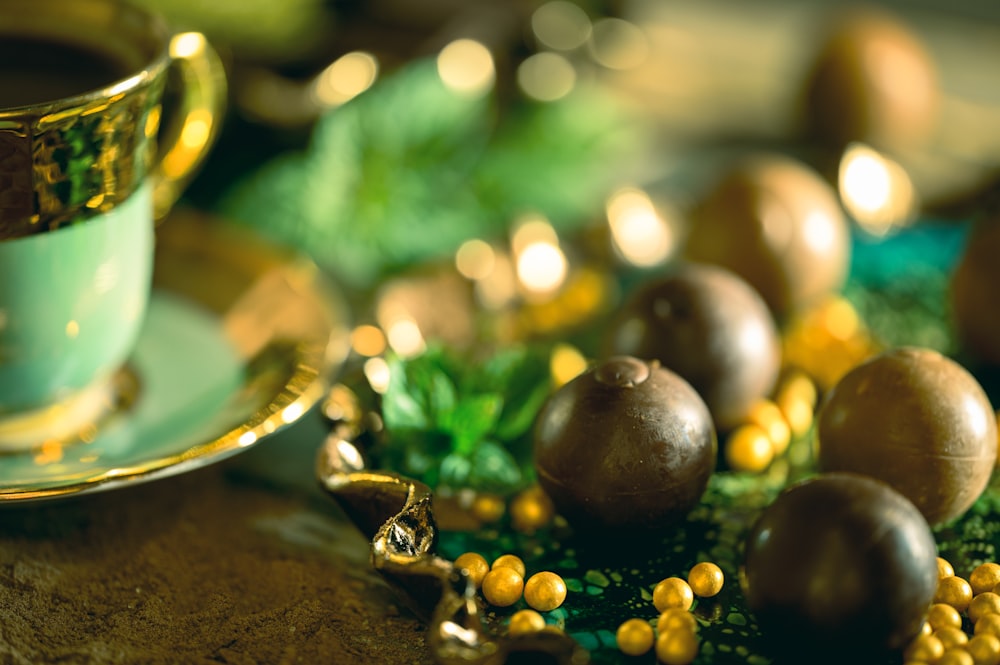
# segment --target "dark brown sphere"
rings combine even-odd
[[[976,224],[971,230],[963,253],[955,267],[950,286],[950,295],[955,326],[962,344],[976,359],[991,365],[1000,365],[1000,309],[997,298],[1000,286],[1000,215]]]
[[[842,147],[852,141],[862,141],[880,149],[902,151],[917,149],[928,140],[936,126],[940,96],[935,65],[929,52],[918,36],[898,18],[884,10],[851,8],[831,22],[832,28],[825,38],[806,88],[806,121],[818,138]]]
[[[747,602],[774,654],[798,656],[792,662],[847,662],[860,658],[866,663],[888,652],[902,649],[918,633],[937,586],[936,544],[928,525],[912,503],[885,484],[870,478],[848,474],[822,475],[787,488],[763,513],[748,535],[745,554],[745,591]]]
[[[963,514],[985,490],[997,458],[997,427],[995,414],[989,400],[979,383],[959,364],[930,349],[906,348],[892,349],[860,365],[844,376],[826,397],[818,415],[819,465],[823,471],[841,471],[868,475],[886,482],[913,502],[931,524],[941,523]]]
[[[657,365],[629,357],[613,357],[597,364],[556,391],[541,410],[534,431],[534,460],[540,484],[553,501],[558,512],[579,530],[608,529],[657,529],[685,516],[699,502],[715,466],[717,451],[716,435],[708,409],[694,389],[678,375]]]
[[[770,311],[757,292],[740,277],[719,266],[686,264],[664,277],[646,282],[630,296],[607,330],[607,355],[625,355],[656,360],[688,381],[705,401],[718,429],[729,429],[743,422],[752,405],[772,390],[780,369],[781,357],[779,336]]]
[[[724,173],[691,212],[691,222],[685,253],[693,261],[720,265],[733,271],[754,287],[779,319],[818,301],[841,288],[847,276],[850,254],[850,230],[833,190],[813,169],[796,160],[778,155],[758,155],[740,160]]]

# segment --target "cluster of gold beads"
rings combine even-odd
[[[654,624],[642,618],[631,618],[622,623],[616,631],[616,639],[620,652],[630,656],[641,656],[654,649],[657,662],[667,665],[688,665],[698,656],[699,642],[697,635],[697,622],[691,611],[696,597],[712,597],[720,592],[724,583],[724,572],[713,562],[701,562],[691,568],[686,579],[679,577],[668,577],[657,584],[653,591],[653,604],[659,615]]]
[[[938,586],[920,635],[914,639],[904,652],[904,665],[1000,665],[1000,564],[989,562],[976,566],[967,579],[956,575],[952,566],[947,560],[938,557]]]
[[[733,470],[758,473],[768,468],[772,461],[786,452],[791,441],[805,435],[812,426],[817,398],[817,388],[811,379],[801,371],[791,371],[784,376],[771,399],[760,399],[754,403],[747,415],[745,423],[732,430],[726,439],[723,452],[728,466]]]
[[[544,617],[539,613],[555,610],[566,600],[567,587],[562,577],[552,571],[540,571],[529,577],[523,560],[515,554],[504,554],[496,558],[491,565],[480,553],[468,552],[456,558],[454,565],[465,570],[468,576],[480,591],[484,600],[492,606],[504,608],[512,606],[523,599],[529,609],[520,610],[510,617],[509,632],[513,635],[537,631],[546,628]]]

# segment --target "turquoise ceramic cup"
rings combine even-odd
[[[8,439],[32,444],[32,431],[47,437],[46,422],[66,419],[70,403],[108,381],[124,366],[141,330],[151,287],[155,220],[169,209],[213,142],[225,102],[225,77],[220,61],[199,33],[172,34],[157,16],[111,0],[0,0],[0,449],[9,448]],[[172,93],[168,113],[160,103],[166,88]]]

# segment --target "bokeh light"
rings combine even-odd
[[[532,55],[523,61],[517,70],[517,82],[526,95],[540,101],[553,101],[563,98],[572,91],[576,83],[576,71],[572,64],[563,56],[549,51]]]
[[[862,229],[875,236],[884,236],[895,228],[907,224],[911,221],[917,206],[914,186],[907,173],[899,164],[866,145],[855,142],[846,149],[840,161],[838,181],[840,196],[846,210]]]
[[[589,17],[577,4],[563,0],[555,0],[541,5],[533,14],[531,20],[531,28],[538,42],[551,49],[567,51],[575,49],[585,44],[591,35],[592,27]]]
[[[484,241],[477,239],[473,239],[463,243],[456,252],[455,258],[456,268],[464,277],[474,280],[482,280],[488,278],[494,270],[496,263],[496,253],[492,247]]]
[[[646,36],[642,30],[634,24],[619,18],[604,18],[594,23],[592,36],[589,45],[592,59],[599,64],[610,69],[625,70],[639,66],[648,58],[649,46]]]
[[[677,235],[671,224],[659,213],[647,194],[643,191],[635,188],[624,188],[614,193],[608,200],[606,206],[608,221],[614,246],[621,257],[630,264],[641,267],[649,267],[663,263],[673,254],[677,246]]]
[[[437,58],[437,67],[439,75],[446,86],[456,92],[473,95],[483,94],[491,89],[495,79],[495,65],[492,55],[487,47],[477,41],[469,39],[459,39],[450,43],[442,49]]]
[[[372,86],[378,77],[378,62],[374,56],[367,52],[355,51],[343,55],[323,70],[313,82],[312,94],[319,104],[330,107],[340,105],[360,94]]]

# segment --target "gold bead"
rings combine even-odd
[[[953,606],[943,603],[936,603],[931,605],[928,610],[926,620],[932,629],[936,630],[947,627],[961,628],[962,620],[960,613]]]
[[[941,557],[937,557],[936,562],[937,562],[938,576],[939,580],[948,577],[954,576],[955,574],[953,567],[947,560]]]
[[[748,423],[759,426],[767,433],[772,445],[773,453],[775,457],[779,456],[787,450],[791,440],[791,430],[782,412],[773,401],[762,399],[755,402],[751,407],[747,417]]]
[[[508,635],[515,636],[529,634],[543,630],[546,626],[543,616],[534,610],[529,609],[525,609],[514,613],[510,618],[508,629]]]
[[[512,554],[504,554],[495,559],[491,566],[491,570],[494,570],[505,567],[514,569],[523,579],[526,574],[526,567],[522,559],[516,555]]]
[[[517,494],[511,501],[509,508],[509,513],[512,527],[519,532],[530,534],[550,524],[554,516],[555,512],[552,501],[539,486],[535,485]]]
[[[695,631],[697,628],[697,622],[694,616],[690,611],[677,608],[668,608],[659,615],[656,625],[657,631],[661,633],[677,630],[682,630]]]
[[[955,576],[951,576],[940,579],[933,599],[934,603],[945,603],[953,607],[960,612],[965,611],[972,599],[972,589],[969,583],[965,579]]]
[[[973,638],[964,648],[972,657],[974,665],[996,665],[1000,664],[1000,639],[992,635],[981,635]]]
[[[988,614],[1000,614],[1000,595],[990,591],[987,591],[974,596],[968,607],[967,612],[969,618],[972,623],[975,623],[984,616]]]
[[[816,386],[810,378],[801,372],[795,372],[783,380],[777,391],[775,402],[781,411],[790,428],[793,437],[803,436],[812,426],[817,395]]]
[[[932,626],[926,621],[924,621],[921,626],[920,630],[918,634],[921,635],[930,635],[933,631]]]
[[[908,661],[916,661],[932,663],[936,661],[944,652],[944,647],[940,639],[933,635],[921,635],[914,639],[904,651],[904,659]]]
[[[550,611],[559,607],[564,602],[567,592],[567,588],[563,578],[552,572],[545,571],[534,574],[526,581],[524,589],[524,597],[527,604],[532,608],[539,611]]]
[[[992,634],[1000,638],[1000,614],[988,614],[981,617],[974,625],[974,635],[987,634]]]
[[[678,608],[684,610],[689,610],[693,603],[694,597],[692,589],[685,580],[677,577],[671,577],[663,580],[654,587],[653,594],[653,602],[658,612],[663,612],[670,608]]]
[[[501,497],[490,494],[477,494],[473,500],[470,508],[471,514],[480,522],[486,524],[494,523],[498,521],[503,517],[505,510],[505,502]]]
[[[725,458],[728,465],[733,471],[743,471],[757,473],[764,471],[770,464],[774,457],[774,448],[766,431],[757,425],[749,424],[740,426],[732,432],[726,440],[725,449]]]
[[[680,630],[662,633],[656,639],[655,649],[658,661],[666,665],[688,665],[697,657],[699,646],[695,632]]]
[[[998,665],[1000,662],[1000,638],[992,634],[984,633],[971,638],[965,646],[965,650],[972,656],[975,665]]]
[[[933,635],[938,638],[945,650],[964,645],[968,640],[966,633],[959,628],[953,627],[945,627],[934,631]]]
[[[524,585],[522,576],[514,568],[504,567],[492,569],[484,578],[482,584],[482,592],[484,597],[492,606],[505,607],[515,604],[521,597]]]
[[[474,552],[466,552],[455,559],[454,564],[456,568],[465,570],[470,578],[474,583],[477,589],[481,587],[483,579],[490,569],[489,564],[483,556]]]
[[[987,562],[976,567],[969,576],[969,582],[975,596],[976,595],[992,590],[1000,581],[1000,564],[991,562]]]
[[[688,575],[688,583],[694,594],[700,597],[711,597],[717,595],[722,589],[724,582],[724,576],[723,572],[719,566],[710,562],[701,562],[692,567]]]
[[[974,658],[963,648],[954,648],[946,649],[940,658],[936,661],[936,665],[974,665]]]
[[[654,632],[651,626],[647,621],[637,618],[633,618],[621,623],[616,632],[616,638],[619,650],[623,653],[630,656],[640,656],[646,653],[654,646]]]

